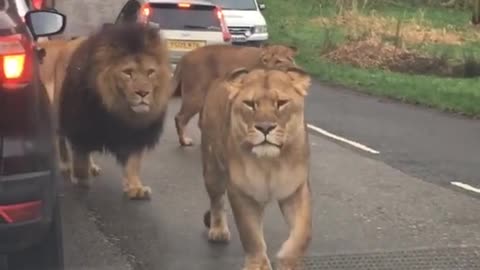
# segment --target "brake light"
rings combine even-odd
[[[32,66],[31,60],[32,56],[31,44],[23,35],[17,34],[15,35],[0,37],[0,79],[3,89],[14,89],[23,86],[31,80],[32,74],[31,66]]]
[[[222,30],[223,38],[224,41],[227,42],[231,40],[231,35],[229,31],[224,18],[222,9],[218,6],[217,6],[215,11],[216,13],[217,18],[219,19]]]
[[[151,8],[149,4],[147,3],[146,3],[142,5],[140,12],[140,21],[144,23],[146,23],[148,20],[151,14]]]
[[[34,9],[40,9],[42,8],[43,0],[32,0],[32,2]]]
[[[22,75],[24,67],[25,59],[25,54],[21,54],[17,55],[10,55],[4,56],[3,66],[4,70],[4,74],[6,79],[18,79]]]
[[[12,205],[0,206],[0,217],[4,220],[9,224],[28,221],[37,219],[41,217],[42,203],[41,201],[34,201],[32,202]]]
[[[187,3],[178,3],[178,7],[181,8],[190,8],[191,6],[191,4]]]

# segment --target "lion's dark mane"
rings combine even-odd
[[[85,151],[89,152],[105,150],[114,154],[119,162],[124,163],[129,154],[154,147],[157,143],[163,131],[165,112],[161,115],[146,128],[137,128],[131,127],[111,113],[107,111],[101,103],[102,102],[96,90],[95,77],[98,71],[94,64],[94,52],[101,46],[115,44],[115,54],[119,56],[144,52],[146,44],[145,39],[150,35],[157,35],[157,31],[140,24],[122,24],[103,28],[83,42],[73,54],[67,70],[63,85],[63,89],[59,101],[59,109],[58,113],[60,133],[66,137],[76,151]]]

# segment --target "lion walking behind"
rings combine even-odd
[[[244,270],[270,270],[271,268],[263,235],[262,221],[265,207],[270,201],[277,201],[290,228],[290,233],[277,255],[281,270],[289,270],[298,269],[298,263],[310,244],[312,225],[311,192],[308,178],[310,153],[306,123],[304,117],[304,98],[309,90],[310,78],[303,70],[297,67],[289,67],[280,69],[255,68],[251,69],[240,68],[213,82],[207,92],[201,114],[201,146],[204,181],[210,200],[210,209],[205,215],[205,225],[209,227],[208,238],[214,242],[228,242],[231,238],[225,210],[227,196],[231,206],[235,221],[246,256]]]

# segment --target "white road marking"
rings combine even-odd
[[[466,190],[471,191],[478,193],[480,193],[480,189],[478,188],[476,188],[467,184],[466,184],[459,182],[451,182],[452,185],[462,188]]]
[[[311,124],[307,124],[308,128],[330,138],[343,142],[362,150],[373,154],[379,154],[380,152],[357,142],[338,136],[318,127],[315,126]]]

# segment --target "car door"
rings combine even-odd
[[[139,8],[140,10],[142,3],[143,5],[143,1],[137,0],[128,0],[122,8],[115,21],[115,24],[125,22],[133,22],[137,21],[138,14]]]

